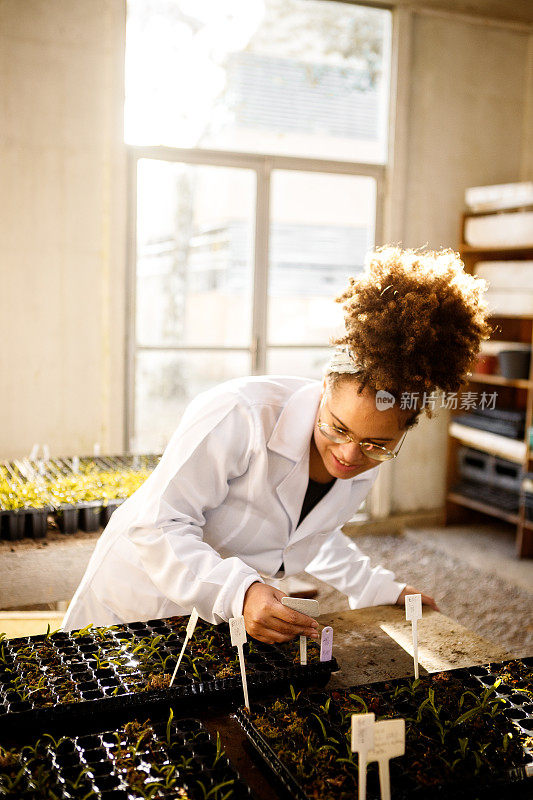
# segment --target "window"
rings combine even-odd
[[[323,0],[129,0],[126,67],[126,139],[132,146],[132,285],[134,289],[130,315],[128,448],[159,451],[166,444],[185,406],[196,393],[222,380],[243,374],[284,373],[321,377],[329,339],[342,322],[341,308],[331,301],[346,285],[348,276],[363,269],[365,255],[379,236],[385,166],[390,36],[390,12]]]

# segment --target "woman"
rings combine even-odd
[[[303,569],[347,595],[351,608],[402,602],[405,595],[419,590],[396,581],[391,571],[369,565],[369,560],[340,529],[354,515],[371,488],[381,463],[395,458],[408,430],[415,424],[431,391],[457,391],[489,331],[482,296],[485,283],[464,273],[461,260],[451,251],[421,253],[385,247],[373,253],[368,271],[354,280],[339,301],[345,303],[345,335],[337,340],[323,383],[302,378],[266,376],[231,380],[197,397],[188,407],[157,468],[143,486],[115,512],[99,541],[64,620],[65,629],[188,614],[194,605],[203,619],[216,624],[243,613],[249,635],[265,642],[281,642],[302,634],[317,637],[317,624],[309,617],[281,605],[282,593],[268,584],[267,579],[293,575]],[[423,602],[435,608],[434,599],[423,594]],[[381,404],[379,392],[388,392]]]

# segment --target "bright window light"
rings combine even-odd
[[[386,161],[391,21],[390,11],[325,0],[128,0],[126,75],[125,137],[128,144],[230,150],[381,163]]]

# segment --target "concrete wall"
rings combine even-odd
[[[0,313],[2,390],[0,394],[0,459],[27,454],[35,442],[48,443],[55,454],[92,451],[93,442],[99,441],[105,451],[121,448],[123,409],[125,224],[125,148],[123,142],[123,93],[125,0],[0,0],[0,256],[1,272]]]
[[[532,179],[532,140],[527,120],[533,100],[532,71],[530,50],[533,37],[524,30],[485,24],[483,20],[458,18],[422,13],[413,14],[411,24],[411,65],[407,103],[406,138],[397,143],[406,177],[402,191],[402,241],[407,246],[457,247],[459,243],[459,214],[464,205],[464,189],[469,186]],[[444,503],[447,412],[441,412],[432,420],[423,419],[407,437],[392,476],[392,510],[397,512],[436,508]]]

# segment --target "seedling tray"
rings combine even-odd
[[[198,800],[244,800],[252,796],[249,789],[225,755],[220,737],[214,739],[199,720],[192,718],[177,719],[172,711],[150,719],[140,716],[122,724],[116,722],[106,728],[101,725],[82,735],[64,736],[47,734],[24,744],[0,749],[0,796],[14,800],[63,799],[74,800],[132,800],[136,798]]]
[[[510,438],[515,439],[522,439],[524,431],[525,417],[521,416],[516,418],[495,418],[473,413],[458,415],[453,417],[453,421],[466,426],[490,432]]]
[[[480,502],[484,502],[493,506],[504,510],[510,513],[517,513],[519,506],[519,494],[508,489],[495,486],[491,486],[473,481],[461,481],[452,488],[452,491],[471,498]]]
[[[106,501],[81,502],[76,504],[64,504],[57,508],[48,507],[42,508],[26,508],[11,510],[0,510],[0,530],[2,539],[15,540],[25,538],[45,538],[47,530],[49,514],[53,516],[60,531],[64,533],[71,534],[81,530],[87,532],[97,531],[101,527],[107,525],[112,514],[123,501],[122,499],[114,499]]]
[[[278,785],[288,797],[303,800],[357,797],[358,759],[350,751],[350,719],[352,713],[374,712],[377,719],[400,717],[406,719],[406,754],[390,761],[392,795],[396,798],[428,800],[471,800],[475,798],[530,797],[533,782],[533,702],[529,693],[533,685],[527,674],[531,675],[532,658],[472,668],[437,673],[415,681],[405,679],[352,687],[341,691],[295,691],[265,705],[251,705],[250,715],[241,708],[236,714],[255,752],[273,775]],[[368,766],[368,798],[380,797],[376,763]],[[499,681],[502,673],[519,679],[520,687]]]
[[[26,537],[32,538],[42,538],[46,536],[48,521],[48,515],[53,510],[50,508],[23,508],[25,509],[7,510],[0,511],[0,520],[1,538],[13,541]]]
[[[216,700],[238,704],[242,701],[242,685],[237,654],[231,645],[228,625],[215,626],[199,621],[194,635],[188,645],[173,686],[169,689],[169,682],[183,644],[188,618],[175,617],[106,628],[89,628],[71,633],[59,632],[48,635],[5,640],[0,647],[0,720],[18,727],[29,725],[42,729],[51,721],[59,721],[73,716],[93,716],[103,711],[159,707],[177,699],[184,703],[204,704]],[[325,685],[332,671],[338,669],[336,661],[320,662],[318,644],[309,642],[308,666],[299,666],[297,642],[282,647],[266,645],[251,640],[245,646],[248,686],[252,698],[255,691],[267,692],[272,688],[294,683],[298,685]]]
[[[40,538],[46,536],[48,517],[53,515],[57,526],[63,533],[73,533],[78,530],[95,531],[106,525],[117,506],[136,489],[156,466],[160,457],[156,455],[131,456],[80,457],[75,468],[73,458],[45,459],[22,459],[18,461],[0,463],[0,534],[4,539],[15,540],[25,537]]]

